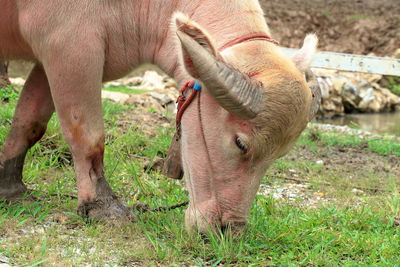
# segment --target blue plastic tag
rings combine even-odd
[[[202,87],[200,83],[196,80],[193,86],[193,90],[200,91],[202,90]]]

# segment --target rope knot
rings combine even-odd
[[[177,107],[176,126],[177,132],[177,138],[179,139],[181,135],[181,120],[184,112],[196,96],[202,89],[202,85],[196,80],[194,81],[186,82],[184,86],[179,90],[180,94],[176,102],[178,104]],[[192,92],[189,97],[186,97],[185,92],[190,89],[192,89]]]

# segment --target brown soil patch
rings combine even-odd
[[[373,53],[380,56],[391,56],[400,45],[400,4],[398,0],[383,0],[379,1],[371,0],[309,0],[305,1],[299,0],[260,0],[266,15],[267,21],[273,33],[274,38],[280,41],[283,46],[296,48],[300,46],[305,35],[309,33],[315,32],[318,36],[320,40],[319,46],[320,50],[358,54],[366,54]]]
[[[165,116],[161,114],[154,112],[149,112],[141,108],[136,108],[134,109],[130,109],[124,112],[120,115],[118,120],[114,126],[120,129],[124,132],[128,129],[134,126],[140,129],[144,133],[154,138],[156,134],[157,127],[170,127],[174,122],[174,118]]]
[[[342,174],[355,175],[360,176],[373,174],[377,176],[385,176],[389,173],[397,177],[400,177],[400,157],[394,156],[383,156],[371,151],[366,150],[366,146],[362,145],[357,147],[352,146],[340,147],[334,147],[322,146],[318,147],[316,151],[312,151],[307,146],[302,146],[295,149],[285,158],[292,161],[300,160],[305,161],[315,162],[319,160],[323,161],[325,171],[332,170],[336,170],[340,169]]]
[[[342,147],[338,146],[332,147],[320,145],[316,148],[311,148],[303,145],[293,149],[285,158],[286,162],[294,163],[293,166],[282,170],[275,165],[266,173],[271,177],[270,183],[261,187],[261,193],[271,195],[273,198],[292,202],[305,207],[316,207],[328,203],[334,203],[338,205],[349,203],[354,204],[361,204],[360,196],[364,197],[368,196],[387,195],[392,193],[392,185],[400,186],[400,181],[396,178],[400,176],[400,157],[394,156],[384,156],[367,150],[367,145],[356,146],[346,146]],[[319,163],[321,167],[316,167]]]

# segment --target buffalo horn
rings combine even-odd
[[[185,33],[178,30],[177,34],[187,55],[192,62],[198,79],[205,85],[209,92],[224,109],[233,114],[243,118],[250,119],[255,117],[260,112],[263,96],[261,90],[256,84],[245,78],[241,72],[230,67],[219,60],[207,50],[192,38]]]

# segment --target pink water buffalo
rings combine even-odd
[[[292,59],[281,54],[276,44],[269,36],[269,30],[257,0],[100,0],[0,0],[0,59],[21,59],[34,61],[35,65],[21,93],[9,134],[3,145],[0,157],[0,198],[11,199],[21,196],[27,189],[22,180],[22,171],[26,153],[43,135],[51,115],[56,112],[61,124],[63,135],[73,155],[78,191],[78,213],[89,218],[116,218],[130,216],[130,209],[117,198],[106,181],[103,168],[104,133],[101,103],[101,90],[102,82],[122,77],[139,64],[150,62],[158,65],[181,84],[196,79],[203,85],[203,90],[186,109],[181,122],[181,160],[191,200],[185,218],[187,230],[205,231],[210,227],[242,226],[246,222],[251,204],[266,170],[274,160],[285,154],[297,139],[312,115],[312,93],[306,82],[304,74],[316,48],[317,40],[314,35],[307,36],[303,47]]]

